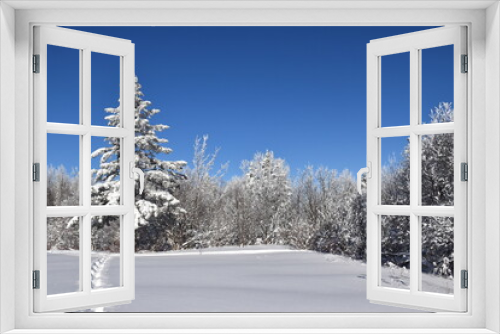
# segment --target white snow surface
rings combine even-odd
[[[129,304],[93,309],[94,312],[310,312],[417,312],[409,309],[373,304],[366,299],[366,264],[341,256],[308,251],[291,249],[285,246],[254,246],[213,248],[198,250],[173,251],[158,253],[144,253],[136,254],[136,298]],[[79,285],[73,278],[78,276],[74,271],[78,261],[74,251],[48,251],[48,263],[51,274],[49,278],[49,292],[56,293],[75,291]],[[92,286],[96,288],[113,287],[119,285],[119,256],[95,253],[93,257]]]
[[[194,249],[176,251],[158,252],[140,252],[136,254],[136,258],[143,256],[186,256],[209,255],[228,255],[263,254],[299,252],[313,252],[306,250],[300,250],[292,249],[286,246],[270,245],[259,245],[255,246],[245,246],[241,247],[235,246],[230,246],[210,248]]]

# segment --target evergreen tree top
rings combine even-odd
[[[158,154],[168,154],[172,152],[171,148],[164,146],[168,141],[167,139],[158,137],[158,133],[164,131],[170,127],[163,124],[151,124],[150,120],[155,115],[159,113],[160,109],[150,108],[151,102],[143,99],[143,94],[141,85],[136,76],[135,89],[135,158],[136,166],[146,171],[151,170],[169,171],[171,175],[180,173],[187,163],[184,161],[166,161],[159,158]],[[97,182],[104,182],[114,180],[119,174],[120,138],[109,137],[105,140],[109,142],[110,146],[100,148],[92,152],[92,158],[100,157],[100,169],[94,171]],[[114,108],[106,108],[105,111],[111,115],[105,117],[108,122],[108,126],[116,127],[120,125],[121,106]]]

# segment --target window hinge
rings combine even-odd
[[[33,57],[33,73],[40,73],[40,55],[38,54],[34,54]]]
[[[461,73],[468,73],[468,55],[462,54],[461,57]]]
[[[40,271],[38,270],[34,270],[32,279],[33,281],[32,285],[33,289],[40,289]]]
[[[468,164],[466,163],[461,163],[461,181],[468,181]]]
[[[32,174],[33,172],[33,178],[32,176],[33,181],[38,182],[40,181],[40,164],[38,163],[33,163]]]
[[[468,287],[468,271],[466,270],[461,270],[461,288],[463,289],[467,289]]]

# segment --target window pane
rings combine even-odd
[[[410,52],[383,56],[381,58],[381,122],[383,127],[410,125]]]
[[[47,219],[47,294],[56,294],[74,292],[80,291],[80,233],[79,233],[81,217],[52,217]]]
[[[70,206],[79,205],[80,201],[79,170],[80,156],[79,158],[80,136],[59,134],[47,134],[47,206]]]
[[[381,205],[410,205],[410,184],[409,137],[390,137],[381,139]]]
[[[422,205],[443,206],[454,206],[454,134],[436,134],[434,135],[426,135],[421,137],[422,167]]]
[[[104,288],[117,287],[121,286],[120,277],[121,268],[120,241],[121,221],[120,216],[92,216],[91,234],[92,264],[91,270],[92,280],[92,289],[100,289]]]
[[[51,45],[47,45],[47,122],[80,124],[80,50]]]
[[[92,125],[109,126],[120,126],[120,79],[120,57],[118,56],[92,52],[91,57],[92,64],[91,73],[92,80],[91,95],[91,102],[92,114],[91,112]]]
[[[454,294],[454,281],[453,277],[454,261],[454,219],[451,217],[421,217],[422,235],[422,282],[421,287],[422,291],[449,294]]]
[[[454,73],[453,71],[454,61],[453,57],[454,49],[453,45],[439,47],[421,50],[422,99],[421,103],[422,109],[422,123],[440,123],[453,121],[454,84]]]
[[[403,289],[410,289],[410,283],[410,216],[380,216],[381,224],[381,281],[380,283],[382,287],[387,287]]]
[[[116,137],[102,138],[104,137],[92,137],[91,142],[92,155],[91,164],[92,172],[91,205],[120,205],[120,175],[121,171],[120,158],[121,139]]]

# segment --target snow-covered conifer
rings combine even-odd
[[[136,249],[164,250],[172,247],[169,229],[178,215],[184,212],[179,202],[172,194],[173,189],[178,186],[179,181],[184,178],[182,171],[187,162],[183,161],[167,161],[160,158],[159,154],[168,154],[173,151],[164,145],[169,140],[158,137],[158,133],[170,128],[164,124],[151,124],[151,118],[161,110],[150,108],[151,102],[143,99],[141,87],[136,77],[135,92],[135,166],[143,170],[145,175],[145,185],[143,194],[135,196],[135,206]],[[119,202],[120,150],[120,139],[111,137],[106,139],[109,145],[95,150],[92,154],[93,158],[100,157],[100,167],[93,171],[92,200],[94,205],[111,205]],[[104,109],[109,114],[106,118],[109,126],[118,126],[120,122],[120,107]],[[101,220],[103,224],[107,224],[106,220]]]

